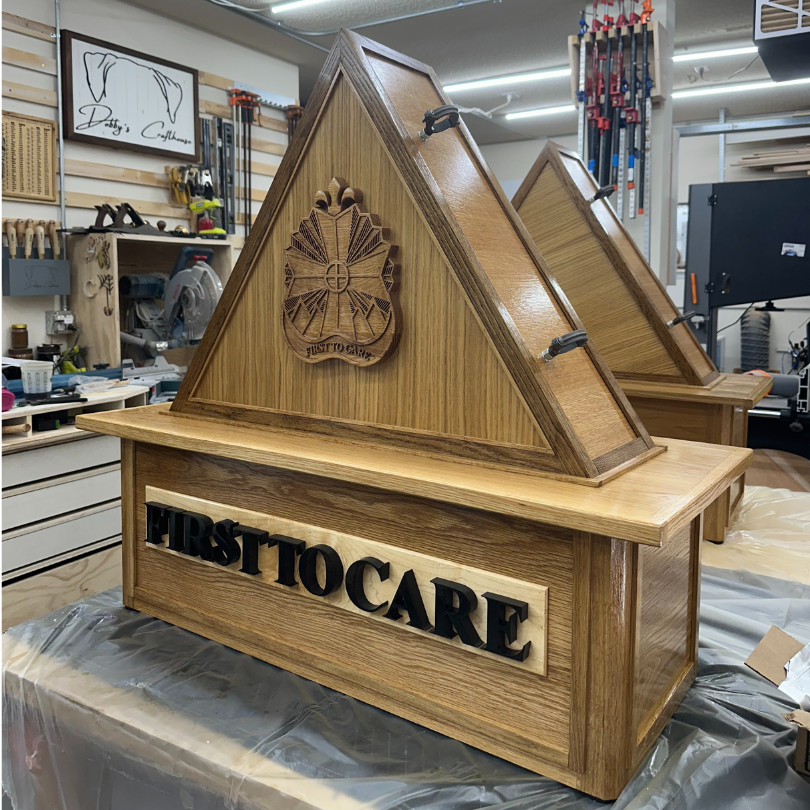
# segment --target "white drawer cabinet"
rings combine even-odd
[[[141,386],[131,386],[88,397],[88,403],[66,404],[58,408],[68,410],[71,420],[56,431],[3,435],[2,506],[2,565],[3,601],[9,612],[2,627],[47,613],[88,594],[120,584],[121,511],[120,506],[120,441],[116,437],[95,435],[76,429],[71,422],[75,413],[143,405],[149,389]],[[17,409],[3,413],[3,425],[24,422],[59,406],[47,405]]]

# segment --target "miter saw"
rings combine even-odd
[[[122,300],[122,321],[121,342],[130,348],[129,353],[138,366],[148,364],[166,350],[195,346],[201,339],[222,294],[222,283],[210,265],[214,253],[212,249],[193,246],[183,246],[170,274],[160,273],[127,274],[119,279],[119,290]]]

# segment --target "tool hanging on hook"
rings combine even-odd
[[[579,41],[579,74],[578,89],[576,93],[576,97],[579,104],[578,115],[578,152],[581,159],[585,160],[585,134],[587,123],[587,86],[586,67],[587,61],[585,36],[588,32],[585,9],[580,14],[578,35]]]
[[[629,96],[629,103],[625,110],[625,119],[627,127],[628,154],[627,167],[628,210],[630,219],[636,218],[635,166],[638,153],[636,144],[637,126],[639,122],[639,114],[637,98],[638,90],[637,39],[635,27],[641,20],[632,8],[628,21],[631,30],[630,35]],[[638,0],[632,0],[633,4]]]
[[[600,152],[598,181],[600,185],[607,185],[610,180],[611,136],[611,109],[610,86],[614,58],[612,51],[613,39],[610,34],[614,21],[607,13],[607,7],[613,5],[613,0],[604,0],[605,8],[605,13],[603,17],[603,29],[606,35],[606,50],[604,61],[603,73],[604,77],[602,99],[602,113],[598,121],[598,127],[600,131]]]
[[[252,125],[256,122],[255,111],[258,110],[258,120],[261,121],[261,104],[259,95],[245,90],[232,88],[228,91],[230,105],[238,109],[238,118],[241,123],[241,155],[237,155],[236,163],[241,167],[244,232],[247,238],[252,222]]]
[[[652,82],[649,71],[648,30],[648,23],[653,11],[652,0],[644,0],[641,19],[642,57],[641,71],[639,141],[639,158],[638,213],[643,215],[645,211],[645,185],[646,173],[649,168],[647,160],[649,135],[647,129],[650,124],[649,114],[651,110],[650,93]]]

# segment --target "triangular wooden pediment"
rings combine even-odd
[[[422,140],[418,135],[425,112],[448,102],[430,68],[344,31],[336,41],[220,303],[171,409],[177,416],[204,416],[282,429],[303,430],[410,450],[594,478],[652,449],[652,443],[595,348],[590,344],[545,362],[540,356],[552,339],[582,327],[462,125]]]
[[[606,200],[589,201],[598,190],[598,185],[577,154],[549,141],[512,201],[529,233],[614,374],[620,379],[646,380],[693,385],[704,385],[717,377],[718,372],[686,323],[667,325],[679,315],[679,311]]]

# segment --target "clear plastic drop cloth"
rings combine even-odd
[[[3,784],[12,808],[23,810],[239,810],[250,808],[420,810],[586,810],[610,805],[327,688],[140,613],[123,608],[119,589],[86,599],[53,614],[8,630],[3,644]],[[782,716],[796,704],[742,662],[773,623],[805,643],[810,639],[810,594],[803,584],[736,571],[704,569],[698,677],[676,713],[614,807],[731,810],[810,808],[810,782],[793,771],[792,760],[796,731]]]
[[[770,576],[810,584],[810,493],[758,486],[747,486],[743,501],[737,510],[723,544],[719,545],[703,542],[703,565],[717,566],[729,569],[745,570]]]

